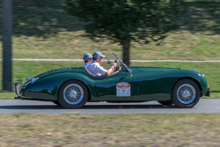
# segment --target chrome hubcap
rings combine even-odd
[[[74,91],[71,91],[69,95],[70,95],[70,97],[76,98],[77,94],[77,92],[73,90]]]
[[[72,105],[75,104],[77,104],[81,102],[83,98],[84,94],[83,90],[80,85],[76,84],[71,84],[69,85],[65,88],[63,92],[63,96],[66,102]]]
[[[196,97],[196,93],[195,89],[192,85],[188,84],[184,84],[180,86],[177,91],[177,96],[179,101],[184,104],[189,104],[194,101],[195,97]]]
[[[186,98],[190,96],[190,95],[189,91],[184,91],[183,93],[183,97]]]

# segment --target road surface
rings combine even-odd
[[[192,108],[177,108],[173,105],[169,106],[164,106],[155,101],[138,103],[118,103],[96,102],[88,102],[83,108],[79,109],[65,109],[61,107],[56,105],[52,102],[39,101],[27,100],[0,100],[0,114],[24,113],[43,114],[61,114],[68,113],[91,114],[132,114],[155,113],[163,113],[167,114],[182,113],[220,113],[220,99],[200,99],[200,100],[197,105]]]

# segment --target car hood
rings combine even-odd
[[[136,69],[142,72],[161,72],[175,70],[181,70],[181,68],[165,68],[151,67],[136,67]]]

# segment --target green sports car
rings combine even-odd
[[[117,66],[112,74],[108,76],[95,76],[86,69],[79,67],[52,70],[39,75],[33,78],[27,78],[27,82],[15,83],[15,87],[14,91],[17,96],[16,99],[42,100],[53,101],[55,104],[60,105],[65,108],[80,108],[84,106],[86,102],[96,102],[103,101],[116,103],[117,102],[134,102],[157,101],[164,105],[170,105],[174,104],[176,107],[185,108],[190,108],[196,105],[201,96],[210,96],[210,90],[203,73],[197,72],[193,69],[188,69],[184,70],[180,68],[165,68],[143,67],[128,67],[113,53],[106,56],[109,64],[117,63]]]

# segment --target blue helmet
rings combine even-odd
[[[86,61],[91,58],[93,58],[93,56],[91,54],[87,53],[86,53],[83,58],[84,61]]]

